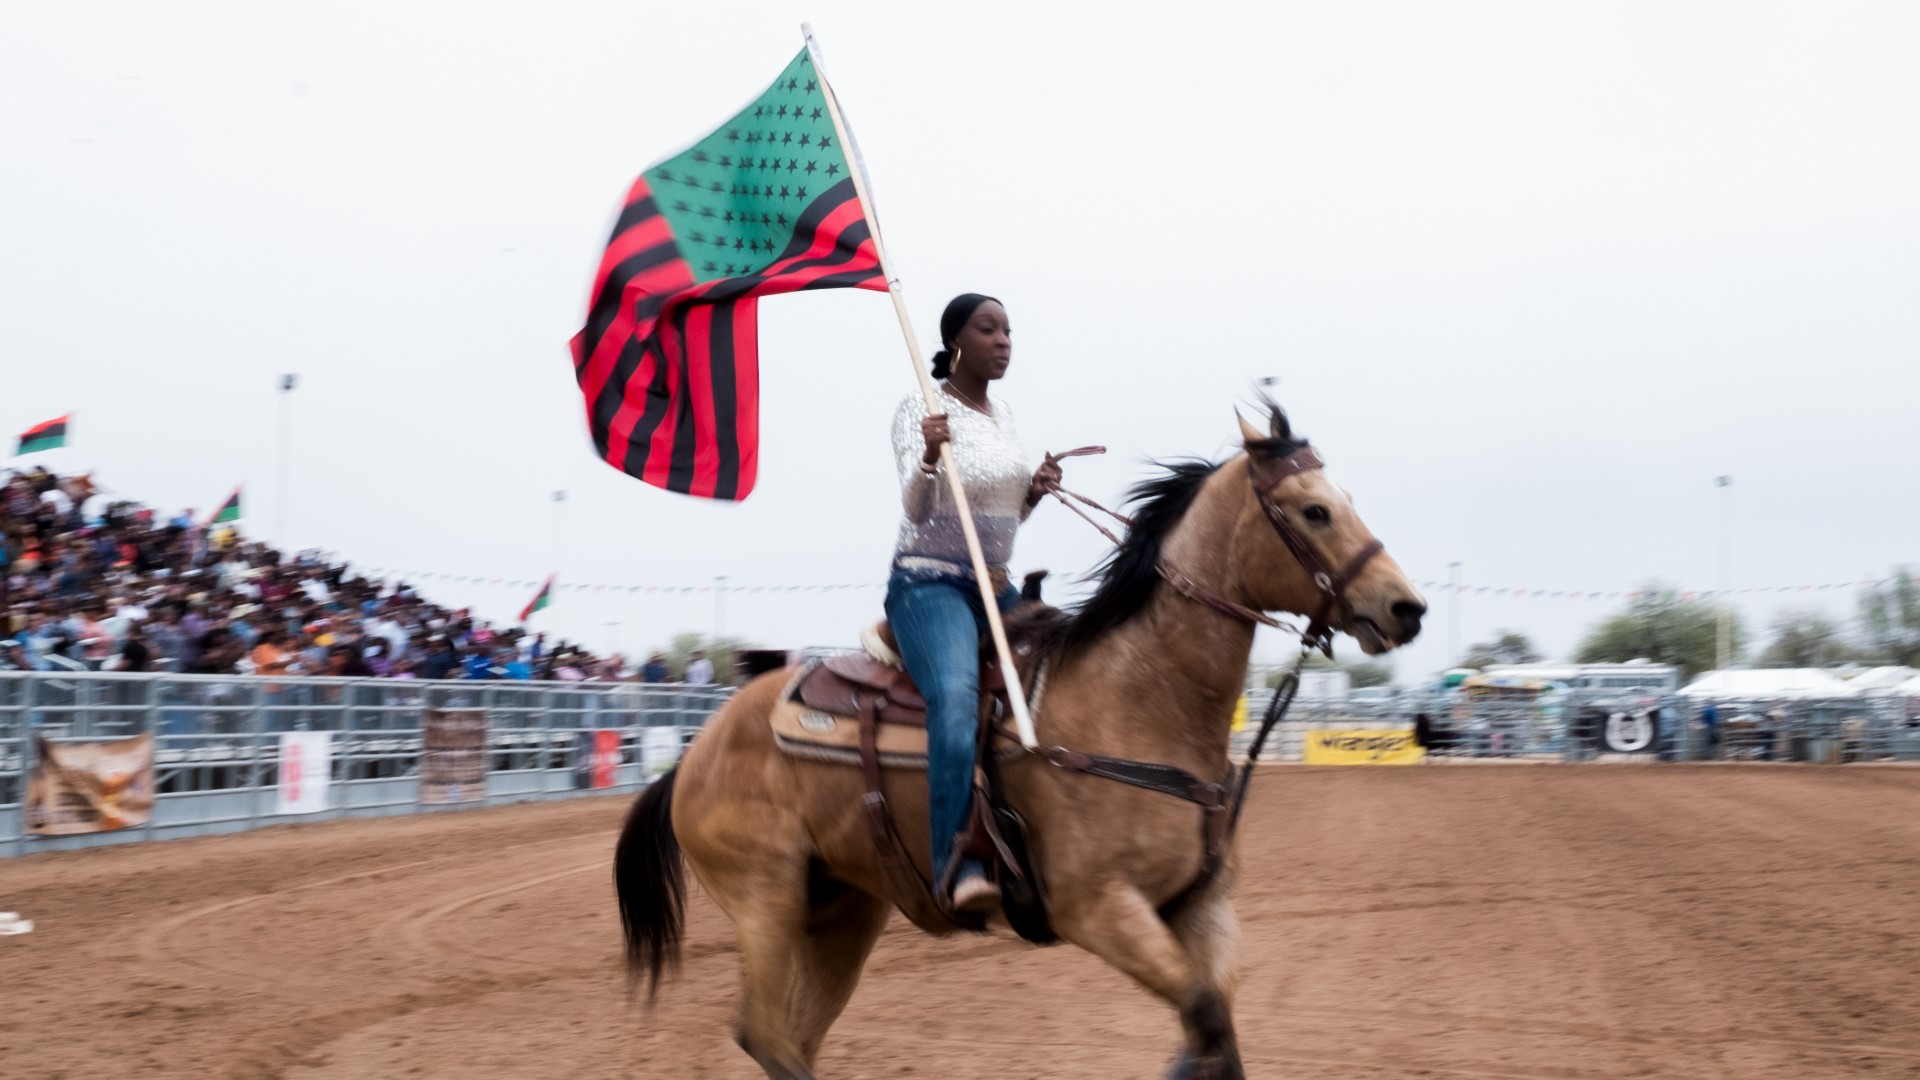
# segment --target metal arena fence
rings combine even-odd
[[[1262,755],[1266,760],[1301,761],[1308,732],[1316,730],[1408,730],[1422,713],[1427,717],[1428,757],[1443,759],[1502,759],[1575,762],[1633,757],[1656,761],[1763,761],[1837,764],[1920,760],[1920,699],[1897,697],[1717,701],[1717,723],[1708,723],[1704,703],[1675,695],[1623,697],[1602,692],[1563,692],[1550,701],[1412,692],[1376,700],[1297,700]],[[1235,753],[1244,752],[1271,698],[1271,691],[1257,690],[1249,694],[1247,726],[1235,739]]]
[[[485,784],[477,805],[637,790],[646,784],[640,749],[646,728],[675,728],[683,745],[730,693],[728,688],[656,684],[238,677],[101,673],[0,672],[0,856],[140,840],[231,832],[287,821],[399,814],[438,810],[420,800],[423,727],[428,710],[479,710],[485,719]],[[54,743],[116,739],[150,733],[154,738],[155,805],[148,823],[115,831],[55,837],[27,836],[24,802],[35,763],[35,736]],[[274,813],[283,732],[331,731],[330,807],[322,813],[285,816]],[[610,787],[582,789],[578,784],[582,733],[618,732],[619,758]]]
[[[150,839],[232,832],[280,822],[435,811],[420,800],[425,715],[431,710],[478,710],[485,720],[484,795],[474,805],[637,790],[647,782],[641,747],[648,729],[671,728],[684,746],[731,692],[725,688],[676,685],[239,677],[100,673],[0,673],[0,856]],[[1719,702],[1717,725],[1705,724],[1701,704],[1677,696],[1624,698],[1573,692],[1552,702],[1411,693],[1378,700],[1298,700],[1262,754],[1265,761],[1301,761],[1309,731],[1407,729],[1426,714],[1429,757],[1442,760],[1498,759],[1573,762],[1630,758],[1652,761],[1730,760],[1828,763],[1920,761],[1920,700],[1899,697]],[[148,735],[154,735],[155,806],[148,823],[110,832],[54,837],[27,836],[23,803],[35,762],[35,735],[56,744]],[[297,817],[275,813],[283,732],[331,731],[330,808]],[[579,786],[582,734],[616,732],[619,760],[607,788]],[[1271,698],[1268,690],[1249,694],[1246,726],[1235,738],[1234,753],[1244,754]]]

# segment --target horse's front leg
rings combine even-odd
[[[1193,898],[1167,922],[1175,937],[1180,943],[1201,982],[1212,989],[1221,1003],[1221,1023],[1230,1044],[1233,1040],[1230,1013],[1237,984],[1239,930],[1226,879],[1217,880],[1202,894]],[[1209,1063],[1184,1053],[1170,1073],[1170,1080],[1206,1080],[1217,1075],[1239,1075],[1209,1070]]]
[[[1245,1080],[1233,1029],[1227,992],[1216,982],[1213,971],[1195,964],[1195,957],[1144,896],[1132,887],[1116,886],[1088,902],[1077,903],[1056,912],[1055,925],[1062,937],[1099,956],[1178,1009],[1187,1045],[1170,1075],[1175,1080]]]

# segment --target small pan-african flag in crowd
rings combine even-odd
[[[533,599],[524,607],[519,617],[519,621],[524,624],[530,616],[536,612],[546,609],[550,605],[555,575],[550,575]]]
[[[242,487],[236,487],[232,494],[222,503],[209,520],[210,525],[236,521],[242,517],[241,500]]]
[[[802,290],[849,287],[886,291],[877,250],[851,175],[850,156],[837,135],[827,89],[804,49],[756,101],[690,149],[645,170],[631,187],[595,277],[585,328],[571,342],[575,368],[596,450],[608,463],[649,484],[701,497],[738,500],[750,494],[757,474],[758,437],[757,297]]]
[[[60,447],[66,445],[70,416],[64,416],[33,426],[19,436],[16,456]]]

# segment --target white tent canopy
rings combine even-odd
[[[1886,666],[1865,669],[1851,675],[1847,680],[1849,685],[1865,693],[1884,693],[1906,684],[1920,677],[1920,670],[1903,666]]]
[[[1888,690],[1879,691],[1881,693],[1903,696],[1920,697],[1920,675],[1912,679]]]
[[[1824,669],[1737,669],[1711,671],[1703,674],[1679,692],[1683,696],[1696,699],[1780,699],[1845,698],[1861,696],[1859,690]]]

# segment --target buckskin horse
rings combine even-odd
[[[1004,797],[1028,823],[1031,865],[1044,885],[1052,929],[1059,937],[1101,957],[1177,1010],[1185,1041],[1169,1075],[1187,1080],[1244,1077],[1231,1017],[1238,929],[1231,900],[1234,865],[1230,832],[1208,827],[1225,809],[1061,765],[1090,758],[1181,772],[1224,791],[1235,772],[1229,759],[1230,728],[1258,622],[1279,611],[1313,619],[1306,638],[1324,641],[1343,630],[1371,655],[1409,642],[1419,631],[1425,602],[1323,470],[1317,453],[1269,402],[1269,432],[1240,423],[1245,451],[1222,464],[1180,462],[1134,490],[1131,529],[1103,566],[1096,592],[1058,627],[1046,647],[1050,668],[1035,724],[1049,754],[1029,752],[999,766]],[[676,961],[684,914],[686,865],[735,926],[745,981],[735,1039],[771,1078],[808,1079],[824,1038],[854,991],[866,960],[894,907],[890,855],[873,841],[863,810],[863,770],[790,756],[776,747],[768,721],[790,678],[776,671],[751,682],[714,716],[677,768],[640,794],[617,844],[614,869],[632,978],[657,989],[662,970]],[[888,795],[901,835],[920,868],[928,862],[924,773],[891,773]]]

